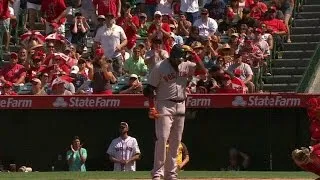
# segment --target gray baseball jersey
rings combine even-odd
[[[188,77],[192,76],[195,70],[196,64],[189,61],[181,63],[178,67],[178,72],[175,71],[168,59],[166,59],[155,65],[149,76],[148,83],[156,88],[156,107],[159,113],[160,114],[164,114],[164,116],[160,116],[155,121],[155,128],[157,140],[156,142],[155,149],[154,166],[152,171],[153,179],[158,180],[162,176],[166,179],[177,179],[177,163],[176,165],[177,151],[182,138],[185,116],[175,116],[175,114],[185,114],[185,109],[186,89]],[[167,154],[166,147],[167,140],[169,143],[169,150]],[[176,102],[171,100],[182,100]]]
[[[196,65],[195,63],[189,61],[183,62],[178,66],[179,72],[176,72],[171,65],[168,59],[162,61],[155,65],[155,66],[152,70],[149,76],[148,83],[149,84],[155,87],[156,87],[156,100],[166,100],[171,99],[178,100],[182,100],[186,99],[186,89],[188,77],[192,76],[193,75],[195,71]]]

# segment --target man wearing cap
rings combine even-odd
[[[154,163],[152,174],[154,180],[159,180],[163,175],[165,179],[177,179],[177,165],[176,161],[178,148],[181,141],[183,130],[185,117],[185,110],[186,90],[188,78],[193,76],[197,66],[199,68],[205,73],[207,71],[200,59],[194,59],[195,63],[185,59],[185,53],[182,47],[177,44],[171,49],[170,57],[156,64],[152,70],[148,78],[148,83],[143,92],[145,97],[149,98],[149,105],[150,109],[149,113],[149,117],[155,120],[155,131],[157,139],[155,146]],[[166,157],[166,144],[169,140],[169,148],[168,157]],[[154,103],[154,99],[156,99],[156,103]]]
[[[109,156],[110,161],[114,163],[114,171],[136,171],[136,161],[140,159],[140,155],[141,153],[136,138],[132,137],[128,135],[129,128],[128,123],[124,122],[121,122],[119,127],[120,137],[113,139],[111,143],[108,148],[107,153]]]
[[[139,21],[138,32],[137,32],[139,36],[143,37],[147,37],[148,35],[148,29],[149,27],[147,23],[147,15],[144,13],[140,13],[139,16]]]
[[[46,29],[46,34],[49,34],[55,31],[55,29],[56,29],[63,34],[65,33],[66,12],[66,10],[67,8],[64,0],[42,0],[41,5],[41,19],[44,23],[45,21]]]
[[[266,13],[266,17],[264,21],[263,22],[267,27],[270,31],[271,30],[273,35],[283,35],[287,34],[288,30],[284,22],[283,21],[276,18],[276,10],[274,8],[270,8]]]
[[[121,51],[127,44],[127,37],[122,27],[119,26],[115,24],[115,18],[113,14],[109,12],[106,16],[106,24],[98,29],[97,33],[94,39],[95,43],[94,45],[94,49],[96,48],[98,43],[101,44],[102,49],[104,50],[104,54],[107,59],[112,59],[112,64],[114,72],[116,76],[121,76],[123,73],[123,63],[121,55]]]
[[[32,85],[32,90],[31,94],[34,95],[42,96],[43,95],[47,95],[47,94],[42,86],[42,84],[41,80],[37,78],[33,78],[31,81]]]
[[[213,19],[209,17],[209,13],[207,9],[203,8],[202,10],[201,8],[201,18],[200,18],[194,22],[193,26],[199,27],[199,35],[203,37],[207,37],[213,35],[218,30],[218,26],[217,22]]]
[[[121,88],[120,92],[118,93],[121,94],[142,94],[142,85],[140,81],[139,82],[139,77],[135,74],[131,74],[129,80],[128,84]]]
[[[163,23],[162,20],[162,14],[160,11],[156,11],[154,15],[154,20],[152,24],[150,26],[148,30],[148,38],[151,40],[155,39],[159,39],[162,40],[164,47],[162,48],[169,52],[170,46],[168,40],[170,37],[170,31],[171,33],[170,27],[168,23]]]
[[[18,85],[22,83],[24,83],[26,75],[26,71],[25,67],[19,64],[18,63],[18,57],[17,53],[11,53],[10,58],[10,63],[4,66],[0,69],[0,82],[5,84],[6,82],[10,82],[14,84],[14,85]]]
[[[72,95],[72,93],[70,91],[66,90],[65,85],[66,81],[62,80],[59,76],[58,78],[54,79],[52,83],[52,88],[51,95]]]
[[[104,26],[105,22],[106,19],[104,15],[99,15],[97,19],[97,24],[94,32],[94,36],[92,37],[95,37],[97,32],[100,27]]]
[[[250,12],[251,12],[249,8],[244,8],[242,12],[243,13],[242,18],[238,21],[237,26],[238,31],[240,32],[240,30],[241,24],[245,24],[249,27],[258,27],[259,25],[259,21],[256,20],[250,16]]]

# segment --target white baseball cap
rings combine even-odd
[[[138,79],[138,76],[136,74],[132,74],[131,73],[130,78],[134,78]]]
[[[77,66],[72,66],[70,74],[77,74],[79,71],[79,67]]]
[[[158,15],[162,16],[162,13],[159,11],[157,11],[153,14],[155,15],[153,16]]]
[[[30,81],[35,82],[38,84],[41,84],[41,80],[37,78],[34,78]]]

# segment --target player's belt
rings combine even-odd
[[[185,101],[186,100],[180,100],[170,99],[168,100],[176,103],[181,103]]]

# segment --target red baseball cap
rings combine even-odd
[[[95,54],[95,55],[100,57],[104,55],[104,53],[103,49],[99,48],[101,49],[96,49]]]
[[[14,52],[13,51],[10,55],[11,58],[16,59],[18,58],[18,54]]]

